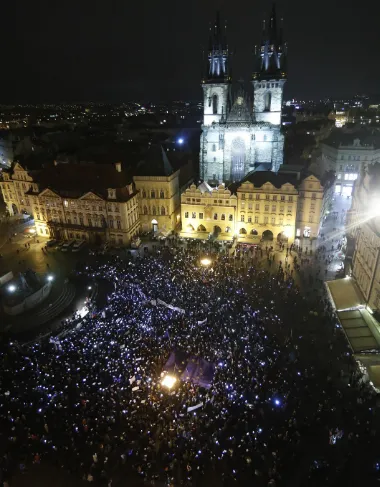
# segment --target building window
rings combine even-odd
[[[225,214],[221,214],[221,220],[225,220]]]
[[[248,205],[248,209],[251,210],[253,209],[253,204],[250,202]]]
[[[195,219],[196,217],[196,212],[192,212],[192,218]]]
[[[233,221],[233,216],[231,213],[229,216],[229,221]]]
[[[292,211],[292,207],[290,206],[288,206],[288,213],[291,213]]]
[[[283,218],[281,215],[279,219],[279,224],[282,225],[283,225]]]
[[[156,208],[154,205],[152,208],[152,214],[155,215],[156,215]]]
[[[64,206],[67,207],[68,207],[68,201],[66,200],[64,200]]]
[[[203,213],[199,213],[199,219],[203,219]]]
[[[256,194],[256,200],[260,200],[260,194]]]
[[[280,199],[282,200],[280,201],[285,201],[285,196],[283,195],[281,195]]]
[[[88,226],[92,227],[92,221],[91,217],[89,217],[87,218],[88,222]],[[67,220],[69,224],[71,224],[71,220],[68,218]]]
[[[214,220],[218,220],[218,214],[216,213],[214,213],[214,218],[213,216]]]
[[[264,217],[264,224],[268,224],[268,217]]]
[[[242,199],[245,199],[246,197],[246,195],[244,194],[242,194]]]
[[[185,212],[184,216],[185,214],[185,218],[189,218],[189,212]]]
[[[277,195],[274,195],[273,197],[273,201],[277,201]]]
[[[280,213],[283,213],[284,211],[284,206],[281,206],[280,209]]]
[[[275,217],[272,217],[271,219],[271,223],[274,224],[275,224]]]
[[[216,152],[216,146],[214,143],[212,146],[212,151],[215,152]]]
[[[79,216],[80,225],[82,225],[83,227],[84,223],[83,216]],[[59,221],[59,218],[58,219]]]
[[[121,229],[121,221],[119,220],[117,220],[117,228],[120,229]]]
[[[256,204],[255,206],[255,210],[258,211],[259,211],[260,208],[260,204]]]
[[[266,212],[269,211],[269,205],[265,205],[265,210]]]
[[[289,196],[289,200],[288,198],[289,202],[293,202],[293,196]]]
[[[143,214],[146,215],[148,214],[148,210],[147,206],[144,206],[143,209]]]
[[[316,193],[312,193],[312,194],[311,198],[314,199],[316,199]]]
[[[245,220],[245,216],[243,213],[241,216],[241,222],[244,222]]]
[[[241,209],[245,209],[245,203],[243,200],[241,203]]]
[[[270,195],[267,194],[265,197],[266,200],[269,200],[270,199]]]
[[[160,192],[160,198],[163,199],[165,198],[164,192],[162,189]]]
[[[276,205],[272,205],[272,212],[276,212]]]
[[[341,160],[344,160],[344,155],[341,155]]]
[[[254,222],[257,223],[259,223],[259,217],[257,216],[254,217]]]
[[[313,223],[313,216],[311,215],[309,215],[309,223]]]
[[[212,98],[212,102],[213,114],[217,114],[218,112],[217,113],[218,107],[218,97],[215,93]]]
[[[142,195],[143,198],[146,198],[147,196],[146,192],[147,191],[143,190]]]
[[[113,219],[109,219],[109,226],[110,228],[114,228],[114,223]]]
[[[269,91],[265,93],[264,98],[264,111],[270,111],[271,107],[271,91],[270,93]]]
[[[252,218],[250,215],[247,220],[249,222],[247,223],[252,223]]]
[[[155,192],[153,189],[151,192],[151,198],[153,198],[154,200],[155,196]]]

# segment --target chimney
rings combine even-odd
[[[115,164],[115,168],[117,172],[121,172],[121,162],[116,162]]]

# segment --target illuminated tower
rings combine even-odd
[[[254,111],[256,122],[268,122],[274,125],[280,125],[282,108],[283,90],[287,75],[286,70],[286,45],[283,41],[282,36],[282,29],[278,29],[276,16],[275,5],[273,6],[268,25],[264,21],[261,45],[258,51],[256,48],[256,67],[253,76],[254,98]]]
[[[202,81],[202,86],[204,98],[204,112],[201,141],[200,168],[200,175],[202,179],[212,179],[214,175],[220,175],[219,161],[217,154],[213,154],[210,160],[212,149],[215,145],[215,141],[219,145],[219,141],[208,140],[208,128],[225,120],[228,107],[230,82],[230,78],[228,74],[228,49],[225,32],[225,27],[221,28],[220,16],[218,11],[213,27],[210,30],[210,38],[209,42],[207,74]],[[222,152],[218,155],[222,156]]]

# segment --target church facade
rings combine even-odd
[[[283,42],[281,31],[277,28],[276,13],[273,7],[268,26],[264,26],[261,46],[256,51],[256,66],[252,78],[253,102],[248,99],[243,90],[239,89],[233,100],[231,94],[231,77],[228,72],[229,54],[225,36],[221,27],[218,15],[211,35],[208,57],[208,73],[202,83],[204,98],[204,111],[200,149],[200,178],[214,185],[240,181],[246,175],[259,167],[276,172],[283,162],[284,137],[281,131],[281,122],[283,90],[286,79],[286,46]]]

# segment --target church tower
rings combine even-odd
[[[286,70],[286,45],[283,41],[282,36],[282,29],[277,29],[277,20],[276,16],[275,5],[273,6],[268,25],[264,22],[261,45],[258,51],[256,48],[256,67],[253,76],[254,98],[254,113],[256,122],[267,122],[273,125],[281,126],[281,121],[283,90],[287,75]]]
[[[228,64],[228,50],[225,33],[222,30],[220,23],[220,15],[218,11],[214,25],[210,32],[208,59],[208,71],[206,77],[202,81],[202,85],[204,96],[204,125],[210,125],[214,122],[219,122],[225,117],[226,113],[229,87]]]
[[[207,73],[202,82],[202,86],[204,98],[204,111],[201,141],[200,168],[200,177],[205,180],[218,179],[222,177],[223,170],[220,166],[223,160],[223,152],[221,149],[219,140],[212,140],[217,137],[216,133],[211,136],[210,130],[213,125],[223,123],[225,120],[228,107],[230,84],[230,78],[228,74],[228,49],[225,32],[225,28],[221,28],[220,15],[218,11],[213,27],[210,30]]]

